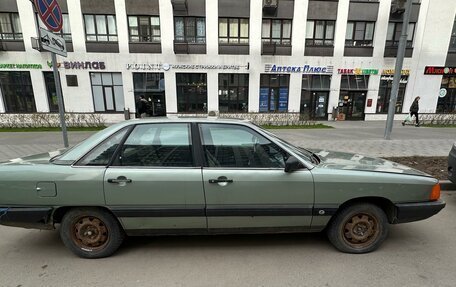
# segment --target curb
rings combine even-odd
[[[456,191],[456,184],[455,184],[448,180],[440,180],[439,183],[441,187],[441,190],[446,191]]]

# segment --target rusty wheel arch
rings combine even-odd
[[[112,212],[109,208],[102,206],[62,206],[54,209],[51,219],[54,225],[55,224],[60,224],[63,218],[66,213],[73,209],[84,208],[90,208],[97,209],[109,212],[118,222],[123,228],[122,222],[112,213]]]
[[[393,223],[394,219],[396,218],[397,210],[393,202],[390,200],[386,198],[382,197],[376,197],[370,196],[372,197],[362,197],[351,199],[345,202],[339,206],[338,211],[343,210],[344,208],[354,204],[365,203],[367,203],[375,205],[382,209],[385,213],[388,219],[388,223]],[[334,216],[330,219],[332,220],[335,216]]]

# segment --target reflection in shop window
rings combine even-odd
[[[455,18],[452,31],[451,37],[450,41],[449,52],[454,53],[456,53],[456,18]]]
[[[380,85],[377,103],[377,107],[376,112],[379,113],[388,113],[390,97],[392,88],[393,76],[386,75],[381,77]],[[401,76],[400,84],[395,109],[395,113],[402,113],[402,109],[404,97],[408,80],[408,76]]]
[[[91,79],[93,98],[95,110],[97,112],[122,112],[124,109],[124,97],[123,90],[122,77],[121,73],[90,73]]]
[[[5,106],[6,113],[27,113],[36,112],[35,102],[31,80],[30,73],[28,72],[0,72],[0,95],[2,95]]]
[[[249,74],[219,74],[219,112],[248,112],[248,92]]]
[[[259,112],[288,112],[288,106],[289,84],[290,75],[286,74],[261,74],[260,79],[260,95]]]
[[[203,73],[176,73],[177,96],[178,108],[178,112],[194,113],[207,112],[207,74]]]
[[[456,113],[456,77],[454,77],[444,76],[442,79],[441,88],[446,89],[446,93],[443,97],[439,96],[437,104],[436,113]]]

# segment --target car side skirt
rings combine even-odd
[[[0,224],[2,225],[18,227],[37,229],[44,229],[49,230],[54,228],[52,221],[50,220],[53,208],[49,207],[0,207]]]

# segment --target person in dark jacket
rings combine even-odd
[[[141,119],[147,117],[148,107],[148,103],[144,96],[142,94],[139,98],[139,101],[136,103],[137,113]]]
[[[410,108],[410,117],[413,117],[415,114],[415,122],[416,120],[415,126],[419,127],[418,126],[420,125],[419,120],[419,113],[418,115],[419,109],[419,104],[420,96],[416,97],[412,104]],[[401,124],[404,125],[405,125],[405,121]]]

